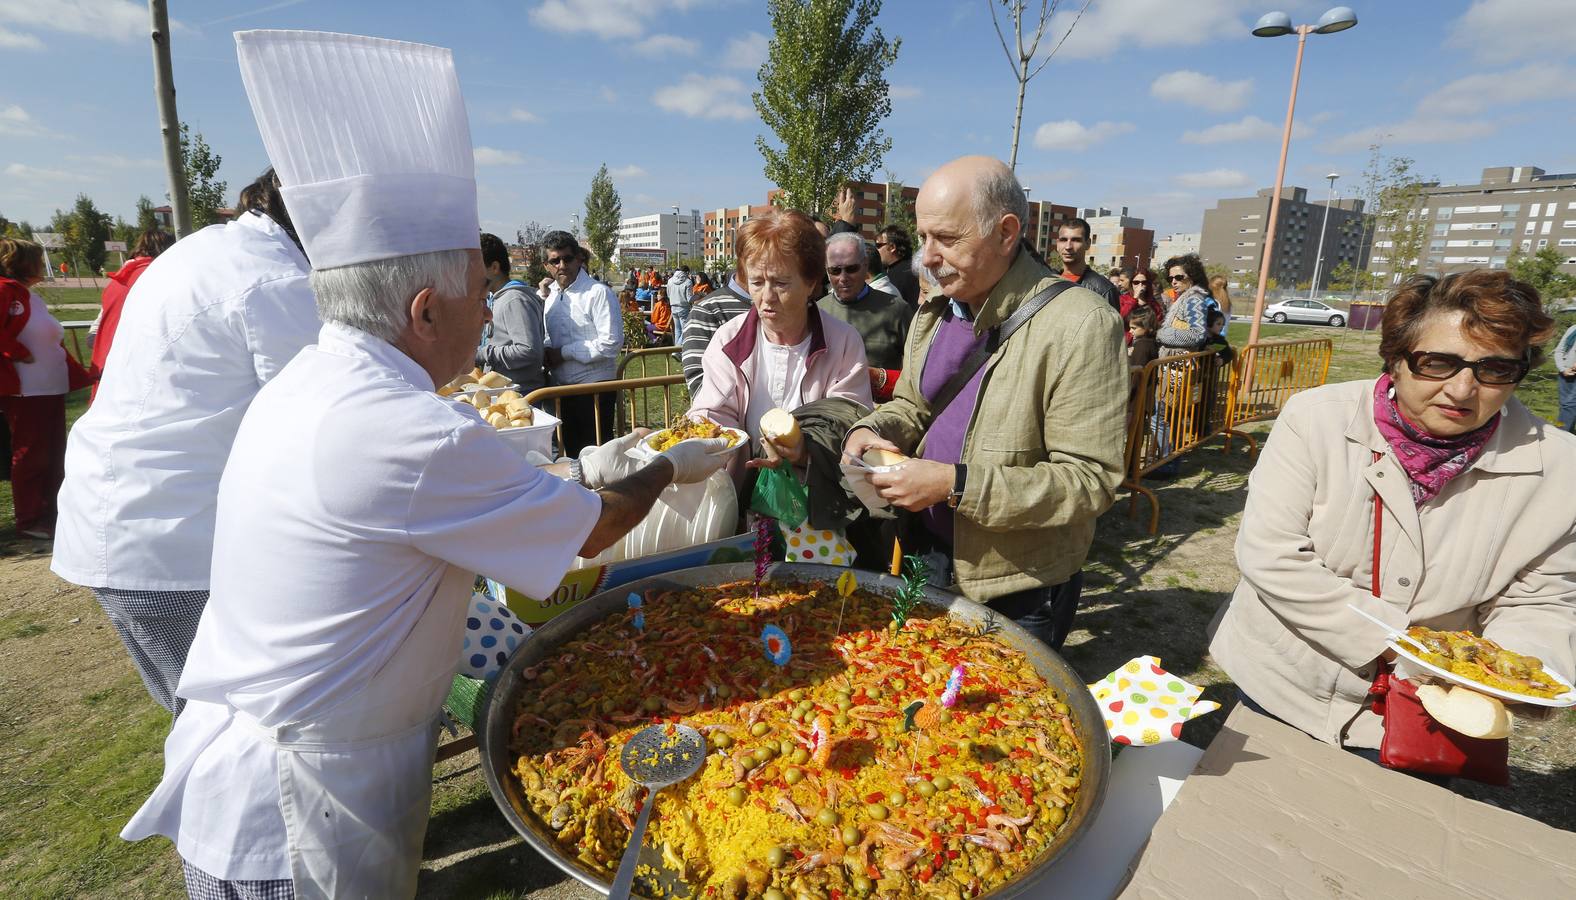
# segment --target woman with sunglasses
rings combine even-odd
[[[1163,321],[1165,310],[1161,303],[1155,299],[1155,293],[1151,290],[1155,279],[1151,270],[1139,269],[1129,279],[1130,291],[1121,296],[1118,311],[1124,322],[1130,321],[1131,314],[1138,308],[1145,308],[1151,311],[1155,322]],[[1128,334],[1128,344],[1132,341],[1131,333]]]
[[[1210,652],[1238,686],[1244,702],[1314,736],[1376,760],[1384,721],[1362,702],[1388,655],[1385,630],[1364,618],[1353,606],[1399,630],[1415,625],[1483,634],[1508,649],[1540,658],[1548,670],[1570,680],[1576,673],[1576,456],[1576,438],[1542,421],[1513,397],[1517,385],[1537,362],[1553,326],[1535,289],[1502,271],[1477,270],[1437,278],[1416,276],[1394,293],[1384,310],[1380,347],[1385,369],[1379,379],[1334,384],[1301,393],[1287,402],[1252,473],[1236,549],[1242,581],[1210,627]]]

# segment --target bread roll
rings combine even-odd
[[[870,448],[863,453],[862,459],[866,464],[877,467],[882,466],[895,466],[904,462],[909,458],[901,454],[879,448]]]
[[[457,389],[451,384],[447,384],[437,388],[436,393],[440,396],[445,396],[445,397],[453,395]]]
[[[473,368],[469,374],[469,377],[465,380],[472,381],[479,381],[483,374],[484,374],[482,368],[478,366]]]
[[[509,420],[507,416],[500,412],[493,412],[486,415],[486,420],[494,429],[508,427]]]
[[[476,380],[485,387],[492,388],[498,388],[505,387],[510,384],[508,378],[501,373],[495,371],[485,373]]]
[[[517,390],[509,389],[498,394],[493,401],[496,404],[505,404],[510,401],[523,399],[521,394]]]
[[[527,427],[532,424],[532,420],[528,418],[515,418],[509,420],[509,424],[508,427],[513,428]]]
[[[523,418],[529,424],[534,417],[534,411],[528,402],[522,398],[503,402],[504,411],[511,418]]]
[[[772,408],[762,415],[760,422],[762,435],[779,445],[790,450],[797,448],[803,440],[799,424],[792,414],[780,408]]]
[[[470,396],[469,401],[476,409],[485,413],[491,405],[490,399],[485,391],[478,391]]]
[[[1425,710],[1439,723],[1467,737],[1490,739],[1504,738],[1510,736],[1512,725],[1510,715],[1500,700],[1461,686],[1443,686],[1430,684],[1417,687],[1417,695]]]
[[[480,383],[470,379],[461,385],[460,390],[472,391],[481,389],[483,387]]]

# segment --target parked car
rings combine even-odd
[[[1300,323],[1327,324],[1333,327],[1343,327],[1347,320],[1346,314],[1338,309],[1316,300],[1300,299],[1293,299],[1269,305],[1264,310],[1265,317],[1272,322],[1279,323],[1295,322]]]

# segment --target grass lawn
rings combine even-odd
[[[102,289],[85,287],[56,287],[44,285],[34,288],[46,301],[52,307],[63,304],[99,306],[102,298]]]

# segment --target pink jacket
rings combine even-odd
[[[748,376],[757,343],[759,316],[753,307],[744,314],[737,316],[722,325],[709,343],[702,359],[703,381],[689,408],[690,415],[705,417],[720,424],[755,432],[744,420],[749,406],[750,387]],[[805,404],[828,397],[841,397],[855,401],[869,408],[874,406],[862,337],[852,326],[821,314],[813,302],[809,307],[808,324],[812,340],[800,393]]]

